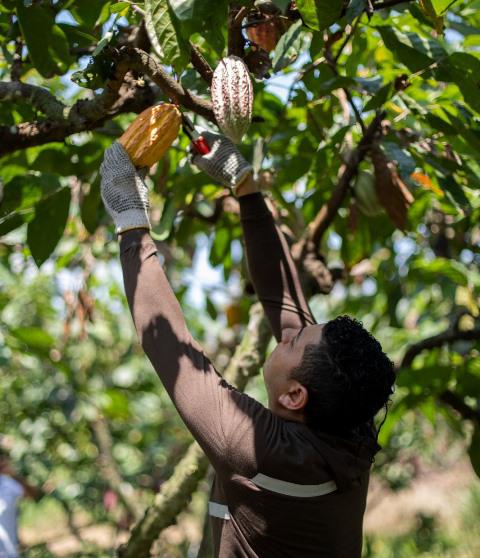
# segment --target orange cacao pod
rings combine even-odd
[[[136,117],[118,141],[125,149],[136,167],[150,166],[159,161],[178,135],[181,122],[181,114],[178,108],[172,104],[164,103],[147,108]]]
[[[270,21],[262,22],[247,28],[247,35],[251,42],[256,44],[268,52],[274,50],[279,38],[279,35],[275,21],[271,20]]]

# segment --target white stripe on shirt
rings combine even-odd
[[[230,520],[230,514],[227,506],[225,505],[210,501],[209,500],[208,507],[209,511],[209,515],[215,517],[226,520]]]
[[[313,485],[306,485],[293,483],[270,477],[259,472],[256,476],[250,479],[254,484],[262,488],[288,496],[305,497],[313,497],[325,495],[333,492],[338,489],[335,481],[328,481],[324,483]]]

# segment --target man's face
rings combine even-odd
[[[279,396],[291,389],[291,385],[294,381],[289,378],[291,371],[301,363],[303,356],[305,347],[310,344],[317,345],[320,341],[322,333],[323,324],[314,324],[299,329],[289,328],[282,330],[282,336],[281,340],[269,356],[264,365],[264,379],[268,396],[268,405],[269,409],[278,414],[280,404],[278,401]]]

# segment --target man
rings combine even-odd
[[[158,259],[155,245],[149,234],[147,189],[122,146],[116,143],[107,150],[101,167],[103,199],[120,235],[120,252],[127,298],[142,345],[187,427],[205,451],[216,472],[209,508],[216,557],[305,558],[356,558],[361,556],[362,530],[370,466],[378,449],[373,424],[373,415],[387,403],[395,377],[392,363],[382,351],[380,345],[359,323],[344,316],[322,325],[316,324],[305,298],[284,236],[276,225],[252,177],[251,167],[226,137],[206,132],[204,136],[211,150],[207,155],[194,155],[193,162],[216,180],[232,188],[239,199],[248,265],[255,290],[263,306],[278,344],[264,364],[264,376],[268,397],[268,408],[231,387],[220,377],[200,346],[189,333],[180,308]]]
[[[19,499],[25,495],[33,498],[37,498],[41,495],[37,489],[29,485],[23,478],[16,474],[12,467],[7,453],[0,446],[0,558],[18,558],[17,515],[17,504]]]

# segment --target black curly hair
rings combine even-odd
[[[290,377],[298,381],[308,389],[308,400],[305,410],[306,422],[309,426],[331,434],[347,434],[373,420],[374,415],[388,402],[396,378],[393,363],[382,350],[380,343],[364,328],[361,322],[345,315],[328,322],[323,326],[320,344],[306,345],[301,364],[291,372]]]

